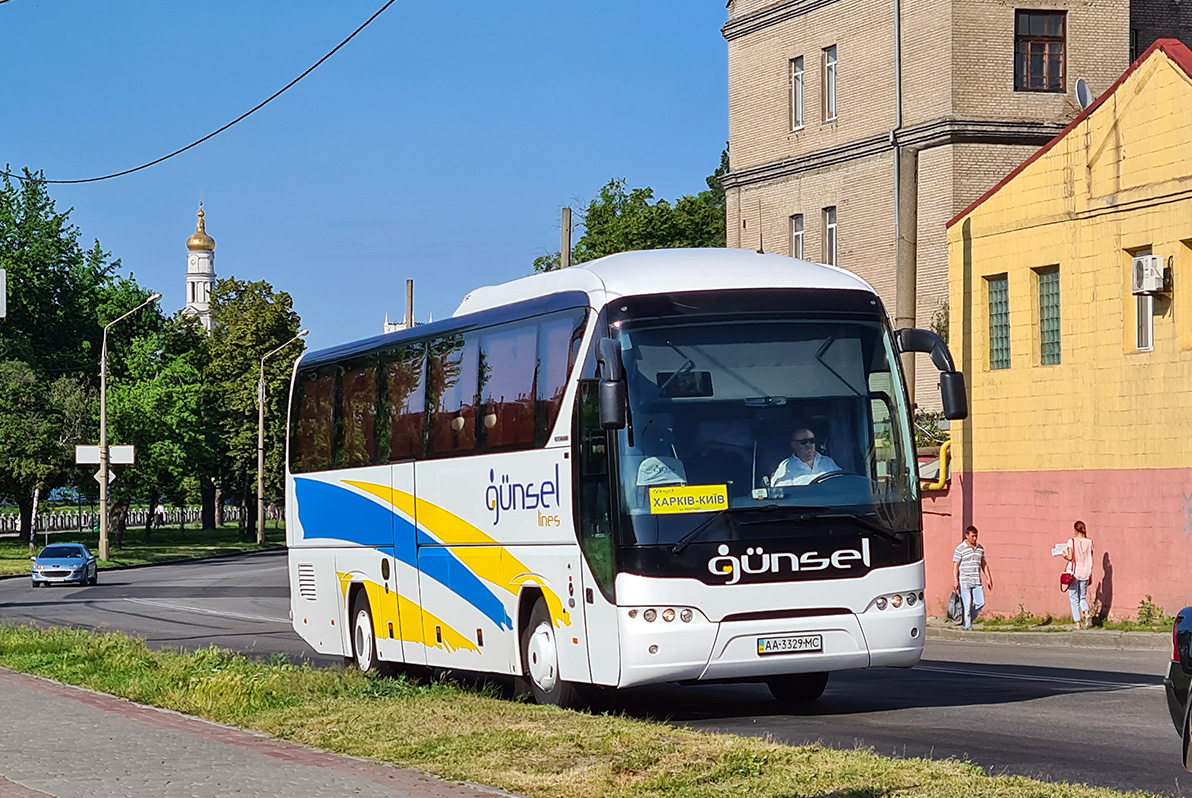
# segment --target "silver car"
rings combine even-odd
[[[33,558],[31,577],[33,587],[71,583],[96,585],[98,581],[98,573],[97,558],[82,544],[52,544],[45,547],[37,557]]]

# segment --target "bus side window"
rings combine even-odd
[[[428,368],[428,395],[427,408],[430,415],[428,427],[430,453],[436,455],[472,453],[476,448],[476,415],[478,379],[478,350],[476,337],[472,334],[457,334],[433,340],[430,345]]]
[[[534,405],[537,334],[537,326],[532,320],[486,330],[479,339],[480,354],[479,383],[481,400],[479,432],[482,440],[482,450],[489,451],[529,448],[534,445]]]
[[[569,376],[575,365],[586,322],[587,314],[585,310],[577,309],[554,314],[543,319],[538,329],[538,356],[536,382],[535,440],[539,447],[547,445],[560,411]]]
[[[577,528],[583,553],[602,592],[609,601],[614,601],[615,554],[613,544],[609,462],[609,434],[599,425],[598,382],[585,380],[579,383],[576,402],[574,445],[577,449]]]
[[[407,345],[382,356],[384,383],[382,390],[382,400],[386,411],[383,415],[383,424],[387,421],[387,427],[381,431],[382,460],[396,461],[420,458],[424,453],[425,389],[425,346],[421,343]]]
[[[378,464],[376,431],[378,402],[376,358],[371,356],[353,360],[340,366],[340,377],[342,396],[342,438],[336,456],[336,464],[341,467],[357,467]]]
[[[335,391],[336,375],[334,366],[326,366],[299,372],[299,384],[294,397],[294,413],[296,417],[291,444],[291,470],[295,473],[325,470],[332,467],[332,461],[335,426]]]

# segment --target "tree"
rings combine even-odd
[[[93,429],[95,390],[103,325],[145,297],[132,279],[118,276],[119,261],[113,261],[97,240],[88,251],[80,247],[80,231],[69,222],[69,211],[59,213],[40,176],[25,169],[23,182],[6,177],[0,187],[0,267],[8,271],[9,296],[7,317],[0,325],[0,360],[12,382],[4,386],[6,397],[0,404],[0,429],[24,439],[10,439],[0,456],[0,492],[21,507],[20,538],[29,540],[34,495],[65,482],[73,465],[73,444],[85,441]],[[110,341],[115,352],[121,351],[138,329],[132,324]]]
[[[122,470],[122,478],[113,488],[115,516],[122,521],[127,505],[138,500],[152,507],[164,499],[176,505],[185,504],[187,482],[213,460],[218,443],[216,432],[203,422],[203,367],[205,363],[205,335],[192,318],[178,317],[164,325],[162,329],[135,339],[122,365],[123,376],[112,380],[109,386],[109,424],[113,441],[136,446],[136,465]],[[122,544],[124,523],[116,523],[117,545]],[[148,522],[145,531],[147,538],[152,525]]]
[[[654,193],[651,187],[629,189],[624,179],[613,179],[601,189],[598,197],[590,202],[583,216],[585,230],[572,249],[572,263],[581,263],[623,251],[683,247],[723,247],[725,243],[725,199],[720,177],[728,171],[728,153],[722,152],[720,167],[705,180],[709,188],[696,195],[683,196],[673,204],[665,200],[654,201]],[[560,267],[560,254],[557,252],[534,259],[534,272],[552,271]]]
[[[32,522],[36,498],[52,488],[66,483],[73,466],[75,445],[84,442],[95,429],[95,394],[84,381],[72,376],[61,376],[51,383],[40,377],[29,364],[14,360],[0,361],[0,493],[15,499],[19,509],[21,541],[30,542],[32,538]]]
[[[211,297],[212,327],[207,365],[204,408],[219,431],[220,447],[208,476],[236,498],[250,520],[243,533],[246,537],[255,533],[255,514],[248,511],[255,506],[255,484],[257,464],[257,390],[261,357],[293,338],[301,327],[289,293],[277,292],[267,281],[247,282],[232,278],[218,281]],[[293,359],[303,351],[301,341],[266,362],[266,399],[265,414],[266,445],[265,492],[271,501],[280,501],[284,487],[284,433],[289,382]]]

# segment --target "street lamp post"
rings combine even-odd
[[[99,559],[108,561],[110,553],[108,535],[108,502],[109,456],[107,441],[107,423],[106,419],[107,399],[108,332],[116,324],[132,315],[143,308],[158,301],[163,297],[160,293],[155,293],[139,305],[106,325],[103,331],[100,370],[101,393],[100,400],[100,432],[99,449],[100,463],[99,486]]]
[[[265,544],[264,494],[264,406],[266,395],[266,387],[264,373],[265,361],[291,344],[308,334],[309,330],[303,328],[294,337],[261,358],[260,375],[258,386],[258,406],[259,410],[258,427],[258,463],[257,486],[257,545]]]

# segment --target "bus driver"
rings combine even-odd
[[[814,433],[806,427],[798,427],[791,438],[792,455],[779,463],[770,481],[770,487],[806,485],[819,475],[842,470],[830,457],[820,454],[816,449],[816,439]]]

